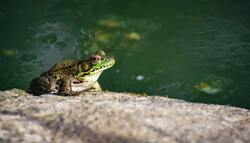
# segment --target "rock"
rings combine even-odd
[[[30,95],[21,90],[15,89],[12,90],[0,92],[0,142],[3,143],[11,142],[26,143],[30,142],[35,143],[45,143],[49,142],[58,143],[135,143],[228,143],[243,143],[250,142],[250,111],[245,109],[216,105],[208,105],[204,104],[190,103],[180,100],[172,99],[156,96],[133,96],[133,94],[125,93],[103,92],[88,92],[84,93],[80,96],[66,96],[44,95],[39,97]]]

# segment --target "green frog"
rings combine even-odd
[[[113,66],[115,62],[114,58],[107,56],[104,51],[98,51],[87,58],[78,60],[65,60],[56,64],[50,69],[40,75],[40,77],[35,78],[31,81],[30,88],[30,92],[35,95],[47,94],[52,93],[52,94],[67,95],[72,95],[77,94],[84,91],[101,91],[101,87],[97,81],[102,72],[107,69]]]

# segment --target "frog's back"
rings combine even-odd
[[[66,60],[62,61],[54,65],[48,72],[48,74],[53,75],[72,75],[76,74],[78,69],[77,64],[75,61],[71,60]]]

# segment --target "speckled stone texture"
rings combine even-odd
[[[56,143],[250,143],[250,110],[224,106],[189,103],[184,101],[155,96],[145,96],[139,97],[132,94],[124,93],[103,92],[99,93],[95,92],[88,92],[78,96],[67,96],[44,95],[39,97],[30,95],[21,90],[12,90],[0,92],[0,143],[14,142],[21,143],[47,143],[51,142]]]

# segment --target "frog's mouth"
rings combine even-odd
[[[114,58],[110,57],[108,57],[104,59],[98,63],[94,65],[93,66],[89,71],[90,73],[94,74],[94,73],[102,71],[111,67],[115,64],[115,62]]]

